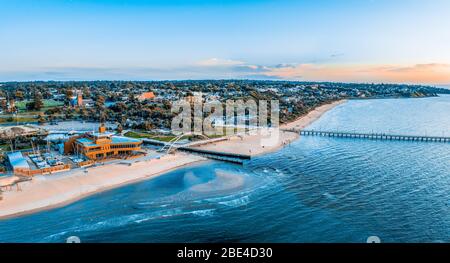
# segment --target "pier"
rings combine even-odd
[[[205,150],[193,147],[179,147],[178,150],[195,154],[211,159],[217,160],[234,163],[243,164],[245,160],[250,160],[252,156],[248,155],[238,154],[221,152],[215,151]]]
[[[150,139],[143,139],[143,143],[158,146],[162,146],[161,150],[165,151],[166,148],[168,153],[172,150],[176,150],[190,153],[202,156],[210,159],[239,164],[243,164],[245,160],[250,160],[251,156],[249,155],[237,154],[206,150],[201,149],[196,147],[209,142],[201,141],[203,142],[190,143],[182,145],[176,145],[166,142],[159,141]],[[225,140],[222,138],[217,139],[211,139],[211,141],[216,141]]]
[[[302,135],[307,136],[320,136],[325,137],[348,138],[362,139],[375,140],[402,141],[425,142],[429,142],[450,143],[450,137],[441,136],[431,136],[409,135],[392,134],[378,133],[363,133],[351,132],[331,131],[309,130],[303,130],[299,131],[291,130],[294,132],[298,132]]]

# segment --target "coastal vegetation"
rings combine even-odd
[[[196,81],[114,81],[22,82],[8,82],[2,83],[0,94],[0,123],[38,123],[53,122],[63,120],[78,120],[102,122],[114,122],[118,124],[118,129],[133,129],[147,131],[167,131],[170,127],[170,122],[173,116],[171,112],[171,103],[179,99],[189,97],[201,93],[204,101],[217,100],[223,102],[230,99],[255,100],[278,100],[280,104],[280,122],[286,123],[306,114],[312,109],[331,102],[343,99],[400,98],[411,98],[431,96],[435,96],[440,93],[450,93],[449,90],[426,86],[391,84],[318,83],[312,82],[278,81],[235,80],[200,80]],[[143,98],[142,94],[152,95]]]

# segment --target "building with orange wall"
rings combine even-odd
[[[98,133],[88,133],[70,138],[64,145],[64,152],[67,154],[79,154],[84,156],[90,160],[99,160],[108,158],[129,156],[130,155],[141,150],[142,142],[141,140],[129,138],[121,136],[117,136],[110,133],[106,132],[104,127],[101,126]]]

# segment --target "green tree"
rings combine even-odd
[[[118,133],[122,133],[123,129],[122,125],[119,123],[117,127],[117,131]]]
[[[131,91],[128,95],[128,102],[133,103],[135,103],[137,101],[136,98],[132,92]]]
[[[65,92],[65,101],[67,105],[70,105],[70,101],[74,94],[72,89],[67,89]]]
[[[86,87],[83,87],[82,92],[84,98],[89,98],[91,97],[91,93],[88,87],[84,86]]]
[[[7,107],[8,109],[7,105],[7,101],[5,100],[1,100],[0,102],[0,106],[3,111],[7,111]]]
[[[40,114],[38,118],[38,123],[40,124],[44,124],[46,121],[46,119],[44,115],[42,114]]]
[[[146,131],[147,130],[148,131],[153,129],[153,124],[151,122],[147,121],[144,123],[144,127]]]
[[[33,105],[34,110],[38,110],[37,111],[41,110],[44,106],[44,104],[42,100],[42,96],[41,93],[37,92],[36,92],[34,96]]]
[[[95,105],[98,110],[99,108],[99,110],[104,108],[105,100],[105,98],[104,97],[100,95],[100,96],[97,97]]]

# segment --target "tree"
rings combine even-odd
[[[0,108],[5,111],[7,111],[8,107],[7,102],[6,100],[1,100],[0,103]]]
[[[68,106],[69,104],[70,106],[70,102],[74,94],[72,89],[67,89],[65,92],[65,100]]]
[[[133,93],[131,91],[128,95],[128,101],[131,103],[135,103],[137,101]]]
[[[91,93],[89,89],[85,86],[84,88],[83,86],[82,93],[84,98],[89,98],[91,97]]]
[[[43,108],[44,104],[42,100],[42,96],[41,94],[37,92],[34,96],[33,101],[26,103],[26,109],[30,111],[39,111]]]
[[[87,110],[84,108],[83,107],[80,111],[80,114],[83,120],[85,120],[89,118],[89,114]]]
[[[36,92],[34,96],[33,105],[34,110],[38,110],[37,111],[41,110],[44,106],[44,104],[42,100],[42,96],[41,93],[37,92]]]
[[[40,114],[38,118],[38,123],[40,124],[44,124],[46,121],[45,116],[42,114]]]
[[[18,89],[15,93],[15,98],[18,100],[22,100],[24,99],[24,95],[23,91],[19,90]]]
[[[97,109],[103,109],[104,107],[105,102],[105,98],[104,97],[100,95],[100,96],[97,97],[95,105]]]
[[[117,131],[118,133],[122,133],[123,129],[122,125],[119,123],[117,127]]]
[[[99,113],[99,119],[101,123],[106,122],[107,118],[107,112],[106,114],[105,110],[101,110]]]
[[[147,121],[144,123],[144,126],[145,130],[149,130],[148,131],[153,129],[153,124],[151,122]]]

